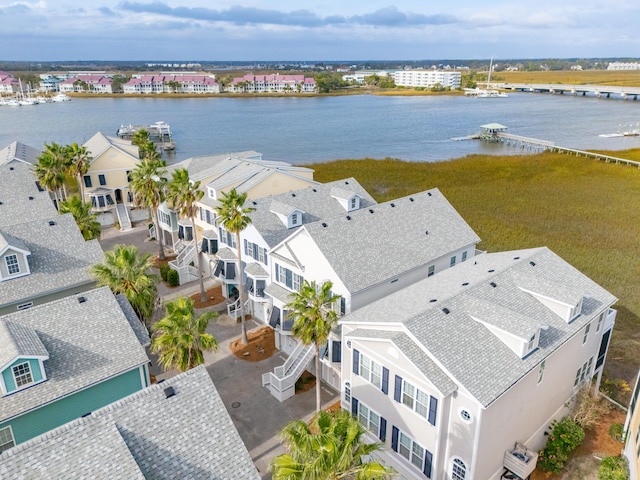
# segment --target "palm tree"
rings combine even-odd
[[[83,204],[85,200],[84,195],[84,187],[82,178],[88,171],[92,158],[85,146],[80,146],[76,143],[66,146],[66,151],[69,161],[69,174],[76,177],[79,188],[80,197]]]
[[[65,148],[55,143],[49,144],[45,144],[45,150],[37,159],[34,169],[35,174],[38,178],[39,183],[50,191],[54,193],[56,205],[63,199],[60,193],[60,188],[65,188],[65,194],[67,189],[64,185],[66,172],[68,168],[66,152]]]
[[[256,209],[244,206],[247,198],[247,192],[239,194],[235,188],[227,193],[223,193],[223,196],[219,203],[217,212],[224,228],[229,232],[235,234],[236,238],[236,245],[239,274],[238,290],[239,294],[239,304],[241,318],[242,344],[247,344],[248,340],[246,328],[244,306],[244,287],[243,280],[244,272],[241,255],[241,244],[240,233],[251,224],[251,219],[248,215]]]
[[[165,371],[174,368],[181,372],[188,370],[204,363],[203,351],[216,351],[218,347],[215,337],[205,331],[210,320],[217,318],[218,314],[213,311],[205,312],[196,317],[194,311],[194,301],[186,297],[180,297],[166,305],[166,316],[151,327],[154,334],[151,345],[151,351],[159,354],[159,362]]]
[[[320,348],[326,344],[331,331],[338,317],[332,306],[341,297],[331,293],[332,282],[326,280],[319,288],[315,281],[309,282],[305,280],[299,291],[291,294],[292,299],[286,306],[289,316],[293,319],[292,334],[306,345],[315,344],[316,396],[316,409],[319,413],[321,407],[321,369]]]
[[[360,423],[345,410],[341,410],[334,412],[318,412],[309,425],[303,421],[293,421],[286,425],[280,433],[281,438],[288,443],[289,453],[279,455],[273,459],[269,467],[275,480],[332,480],[345,479],[359,480],[392,478],[395,471],[376,462],[363,462],[363,458],[380,449],[381,445],[377,443],[365,444],[362,437],[366,430]]]
[[[159,160],[160,156],[153,141],[150,140],[149,132],[144,129],[140,129],[133,134],[131,138],[131,143],[139,148],[139,158],[144,159]]]
[[[141,321],[145,323],[152,318],[157,298],[157,289],[158,277],[148,273],[153,264],[150,260],[150,254],[141,254],[135,246],[116,245],[113,250],[105,252],[105,261],[90,268],[96,278],[98,286],[108,286],[114,294],[124,294],[131,304]]]
[[[192,225],[192,232],[196,251],[195,256],[196,266],[200,282],[200,293],[202,302],[206,302],[206,293],[204,287],[204,282],[200,265],[200,256],[197,248],[198,244],[197,232],[195,222],[195,218],[198,208],[196,204],[202,197],[204,192],[199,189],[200,182],[191,183],[187,169],[183,168],[174,171],[171,180],[168,185],[167,199],[169,206],[172,210],[177,210],[182,217],[190,218]]]
[[[83,203],[79,196],[71,196],[67,201],[60,202],[59,214],[71,213],[85,240],[99,239],[101,234],[101,225],[97,220],[96,215],[91,212],[91,205]]]
[[[135,198],[137,204],[149,209],[151,213],[159,246],[159,253],[158,258],[165,261],[165,255],[162,236],[160,231],[157,210],[160,205],[165,199],[167,182],[166,173],[166,163],[162,160],[155,160],[145,159],[140,162],[130,174],[131,177],[130,186],[134,194]]]

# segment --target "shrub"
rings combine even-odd
[[[581,444],[585,436],[583,428],[572,418],[567,416],[559,422],[554,420],[550,426],[551,433],[548,433],[548,438],[546,446],[539,454],[538,465],[542,470],[555,473],[559,473],[563,468],[571,452]]]
[[[601,463],[598,472],[598,480],[627,480],[629,479],[626,460],[618,455],[617,457],[605,457]]]
[[[592,395],[589,385],[581,388],[574,398],[574,402],[572,412],[572,417],[582,428],[587,429],[595,427],[599,423],[601,416],[608,414],[612,406],[601,397],[596,397]]]
[[[159,269],[160,271],[161,278],[163,281],[167,281],[168,272],[171,270],[170,266],[167,264],[163,264],[165,265],[161,265]]]
[[[617,441],[622,442],[624,441],[624,428],[622,424],[618,423],[613,423],[609,428],[609,434],[613,439]]]
[[[175,270],[170,269],[167,273],[167,280],[168,285],[174,287],[179,285],[179,275],[177,271]]]

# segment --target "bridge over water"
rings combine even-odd
[[[507,83],[500,83],[502,84],[493,83],[492,86],[499,89],[526,92],[542,93],[561,94],[568,94],[576,96],[590,96],[627,99],[636,100],[640,97],[640,87],[616,86],[588,84],[582,85],[556,84]]]

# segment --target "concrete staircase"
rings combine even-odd
[[[116,205],[116,212],[119,224],[122,231],[132,230],[132,225],[130,217],[126,205],[120,203]]]
[[[195,257],[197,253],[197,250],[195,241],[186,242],[179,240],[173,247],[177,255],[175,259],[169,262],[170,268],[177,271],[179,275],[179,284],[182,285],[194,281],[199,280],[199,273],[196,267],[191,265],[193,261],[195,264]]]
[[[301,341],[286,361],[283,366],[275,367],[274,372],[269,372],[262,375],[262,383],[263,387],[267,388],[272,395],[281,402],[295,395],[295,384],[315,355],[315,344],[305,346]]]

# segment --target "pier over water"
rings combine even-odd
[[[547,84],[511,83],[494,84],[492,86],[499,89],[525,92],[559,94],[569,94],[575,96],[585,96],[626,99],[637,100],[640,95],[640,87],[601,85],[593,84],[589,85]]]

